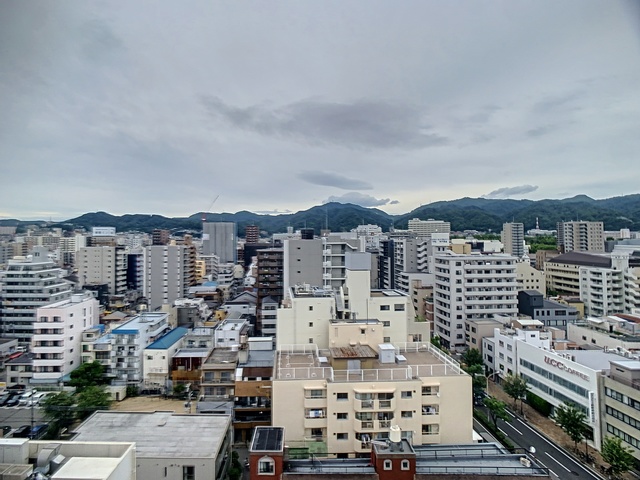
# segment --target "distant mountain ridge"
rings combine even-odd
[[[268,234],[283,232],[290,226],[294,228],[312,228],[318,233],[326,226],[333,231],[347,231],[361,224],[377,224],[386,232],[392,227],[406,230],[409,219],[416,218],[426,220],[431,218],[450,222],[453,231],[472,230],[499,232],[503,223],[512,221],[524,223],[526,230],[535,228],[537,218],[541,229],[554,229],[559,221],[578,220],[603,221],[606,230],[617,230],[621,228],[640,230],[640,193],[598,200],[582,195],[560,200],[526,200],[471,198],[467,197],[451,201],[442,201],[421,206],[408,213],[400,215],[390,215],[376,208],[367,208],[352,204],[332,203],[316,206],[304,211],[277,215],[262,215],[246,211],[234,213],[205,213],[207,221],[228,221],[237,223],[239,233],[242,237],[246,225],[255,224]],[[188,217],[167,217],[160,215],[130,214],[115,216],[105,212],[93,212],[53,225],[68,228],[82,227],[89,229],[94,226],[114,226],[118,232],[131,231],[151,232],[155,227],[177,231],[200,231],[203,213],[196,213]],[[45,222],[11,220],[0,220],[0,225],[16,225],[41,224]]]

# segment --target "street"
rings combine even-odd
[[[29,407],[0,407],[0,425],[8,425],[15,429],[23,425],[31,425],[31,417],[32,409]],[[34,424],[46,423],[42,415],[41,409],[35,407],[33,411]]]
[[[540,434],[521,419],[509,411],[508,412],[511,418],[510,422],[505,422],[498,419],[498,427],[509,439],[513,443],[517,446],[529,451],[531,446],[535,448],[535,457],[538,463],[549,469],[553,478],[558,478],[562,480],[566,480],[578,478],[585,479],[601,480],[602,477],[596,474],[570,455]],[[483,412],[487,413],[487,409],[483,408]]]

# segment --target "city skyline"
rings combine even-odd
[[[623,0],[614,2],[578,1],[562,2],[408,2],[398,5],[390,2],[210,3],[162,3],[6,2],[0,5],[0,127],[0,218],[67,220],[85,212],[150,213],[179,218],[201,211],[275,213],[297,212],[332,200],[377,207],[391,214],[406,213],[423,204],[465,197],[530,199],[565,198],[582,193],[600,199],[637,192],[640,110],[640,32],[638,3]]]

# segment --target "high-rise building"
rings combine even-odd
[[[434,322],[434,333],[439,336],[443,346],[449,349],[464,349],[466,344],[465,329],[465,320],[472,319],[493,318],[494,315],[517,315],[516,257],[504,254],[484,255],[476,254],[464,255],[448,251],[434,257],[435,275],[434,298],[435,303]]]
[[[423,237],[431,235],[433,233],[450,233],[451,229],[450,222],[441,221],[439,220],[429,219],[425,221],[417,218],[408,220],[408,230],[415,232],[418,236]]]
[[[283,285],[284,279],[284,254],[283,249],[279,248],[257,250],[257,278],[256,282],[258,297],[257,329],[264,334],[263,325],[266,314],[269,325],[268,333],[275,333],[275,312],[273,308],[274,302],[276,309],[284,295]],[[268,306],[263,304],[265,299],[269,299]],[[269,312],[265,313],[266,308]]]
[[[195,247],[188,245],[167,245],[163,246],[150,246],[145,248],[144,261],[145,266],[144,283],[144,296],[148,299],[149,310],[154,310],[164,304],[171,304],[177,299],[187,296],[189,287],[195,285]]]
[[[104,246],[81,248],[78,253],[76,263],[78,270],[78,276],[81,286],[98,285],[107,284],[110,295],[120,295],[125,293],[127,288],[127,270],[128,256],[125,247]]]
[[[563,253],[574,251],[585,252],[605,252],[604,241],[604,227],[603,222],[581,221],[570,221],[568,222],[560,222],[557,224],[558,244],[558,249]]]
[[[24,346],[29,345],[33,334],[37,308],[67,299],[72,295],[72,285],[63,278],[65,271],[55,266],[54,262],[48,259],[46,247],[35,247],[32,254],[26,257],[17,257],[9,261],[5,271],[0,272],[0,326],[3,337],[17,338],[20,344]]]
[[[504,246],[504,253],[511,255],[518,258],[522,258],[525,254],[524,225],[523,223],[504,223],[501,235],[501,240]]]
[[[217,255],[220,263],[237,263],[237,224],[232,222],[203,222],[203,236],[202,255]]]
[[[308,284],[318,286],[323,284],[322,274],[323,270],[322,262],[323,260],[323,243],[321,238],[315,239],[302,239],[298,240],[290,239],[284,241],[283,255],[283,272],[284,292],[286,297],[289,288],[298,284]]]
[[[152,245],[167,245],[169,242],[170,234],[169,230],[161,229],[154,229],[152,233]]]
[[[258,243],[260,238],[260,234],[259,227],[256,225],[247,225],[245,228],[245,239],[246,243]]]

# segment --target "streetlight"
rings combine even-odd
[[[38,391],[32,387],[31,392],[32,390],[31,398],[30,396],[31,410],[31,424],[30,437],[32,437],[34,428],[34,403],[35,395]]]

